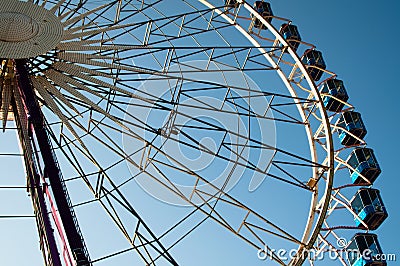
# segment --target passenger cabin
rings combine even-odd
[[[297,50],[300,44],[301,38],[297,26],[290,24],[286,24],[286,23],[281,25],[280,32],[284,38],[287,41],[294,51],[298,51]]]
[[[363,139],[367,133],[365,126],[361,118],[361,114],[357,112],[352,111],[348,111],[343,113],[339,119],[337,126],[342,129],[338,129],[339,137],[342,145],[349,146],[355,145],[361,143],[359,139]]]
[[[380,266],[387,265],[386,261],[381,258],[384,257],[376,235],[367,233],[357,233],[352,239],[346,248],[347,256],[348,263],[352,266],[368,266],[366,265]]]
[[[357,215],[355,219],[356,226],[366,229],[373,230],[377,229],[383,222],[388,216],[388,214],[381,198],[379,190],[370,188],[360,188],[351,201],[351,206],[353,210]],[[360,222],[363,221],[367,226],[367,228]]]
[[[308,66],[308,72],[313,79],[315,81],[321,80],[320,79],[325,69],[326,69],[326,65],[323,59],[322,54],[319,50],[308,49],[305,53],[302,58],[302,62],[307,66]]]
[[[361,175],[367,179],[371,185],[375,181],[380,174],[381,170],[379,165],[374,154],[373,150],[369,148],[355,148],[352,152],[347,161],[347,164],[353,169],[349,169],[351,178],[353,184],[365,185],[369,185],[369,183],[361,177]]]
[[[261,1],[255,1],[254,5],[254,9],[267,21],[270,23],[272,20],[273,13],[271,7],[270,3]],[[258,19],[257,18],[253,18],[254,27],[257,28],[262,29],[266,29],[265,25]]]
[[[225,7],[238,7],[239,5],[240,4],[236,1],[238,0],[226,0],[225,3]]]
[[[344,103],[349,99],[349,97],[345,88],[343,81],[338,79],[330,79],[323,83],[321,91],[324,94],[329,94],[325,96],[323,96],[323,102],[326,109],[332,112],[336,112],[336,113],[340,112],[343,108],[344,107]]]

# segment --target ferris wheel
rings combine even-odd
[[[378,190],[371,187],[381,171],[373,150],[364,141],[367,131],[360,114],[350,103],[344,84],[323,59],[323,53],[307,40],[302,40],[299,28],[282,14],[276,15],[268,1],[216,0],[176,0],[166,1],[118,0],[110,1],[88,0],[38,0],[32,1],[2,0],[0,7],[1,113],[3,131],[16,130],[26,175],[26,184],[33,207],[40,248],[45,265],[221,265],[263,265],[268,260],[279,265],[326,264],[329,258],[322,258],[328,250],[335,255],[335,263],[346,265],[387,265],[375,255],[383,253],[376,235],[369,232],[378,228],[388,215]],[[360,256],[368,248],[375,256]]]

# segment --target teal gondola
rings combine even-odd
[[[239,3],[235,0],[226,0],[225,3],[225,7],[235,7],[239,6]]]
[[[338,79],[329,79],[323,83],[321,90],[321,92],[328,95],[323,96],[323,102],[326,109],[332,112],[336,112],[336,113],[340,112],[343,108],[344,107],[344,103],[348,101],[349,97],[345,88],[343,81]]]
[[[388,214],[381,198],[379,190],[371,188],[362,188],[357,191],[356,195],[352,198],[351,204],[352,210],[358,215],[355,219],[356,226],[366,229],[373,230],[377,229],[383,222],[388,216]],[[367,226],[367,228],[361,223],[362,220]]]
[[[373,183],[381,173],[381,169],[376,158],[372,149],[368,148],[357,148],[352,151],[346,163],[352,168],[349,168],[350,176],[353,184],[364,185],[374,184]],[[364,180],[361,175],[367,179],[368,180]]]
[[[387,265],[386,261],[382,259],[384,257],[379,243],[377,237],[378,236],[374,234],[364,233],[357,233],[352,239],[349,243],[346,248],[347,258],[348,261],[351,266],[382,266]]]
[[[272,20],[273,13],[272,10],[270,3],[261,1],[255,1],[254,6],[254,8],[264,19],[270,23]],[[253,19],[254,25],[255,28],[264,29],[266,29],[265,25],[258,19],[251,15]]]
[[[314,81],[316,81],[320,80],[324,70],[326,69],[326,65],[322,56],[322,54],[320,51],[312,49],[308,49],[302,57],[302,61],[308,68],[307,67],[308,72]]]
[[[363,139],[367,133],[366,128],[362,120],[360,113],[353,111],[349,111],[342,113],[337,124],[337,126],[342,129],[338,129],[339,137],[342,145],[349,146],[355,145],[361,143],[359,139]]]
[[[288,24],[284,23],[286,24],[282,24],[280,28],[280,32],[283,37],[288,43],[292,48],[296,52],[300,44],[301,38],[297,26],[296,26],[292,24]]]

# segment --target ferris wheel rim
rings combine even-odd
[[[330,121],[327,115],[326,110],[322,104],[322,98],[320,93],[306,68],[295,51],[292,48],[275,27],[262,16],[250,5],[245,1],[237,0],[240,6],[243,6],[266,27],[269,31],[273,33],[278,40],[285,46],[291,56],[295,61],[297,65],[306,79],[314,95],[318,102],[319,107],[318,108],[322,117],[324,129],[326,133],[326,138],[329,150],[327,157],[329,167],[327,180],[324,195],[323,207],[318,219],[317,224],[312,233],[310,239],[309,235],[314,223],[315,207],[320,204],[317,200],[318,194],[318,187],[313,195],[312,203],[310,207],[310,214],[308,222],[304,232],[302,242],[307,241],[305,246],[299,245],[299,252],[302,252],[303,248],[309,249],[314,243],[319,233],[325,219],[331,197],[331,192],[333,184],[334,172],[334,151]],[[229,18],[223,11],[219,10],[220,15],[230,23],[236,27],[247,39],[257,47],[261,47],[258,41],[253,37],[235,21]],[[306,126],[306,129],[313,160],[317,158],[316,151],[316,144],[313,139],[313,135],[309,126]],[[292,95],[295,94],[292,87],[288,82],[286,77],[277,65],[276,65],[279,75]],[[301,256],[295,256],[289,264],[292,265],[301,265],[306,258],[300,255]],[[210,8],[217,10],[218,9],[206,0],[197,0]],[[263,54],[270,62],[275,63],[271,58],[267,58],[269,55],[264,50]],[[298,105],[300,114],[304,118],[305,116],[304,111]]]
[[[257,13],[254,10],[251,6],[246,3],[243,5],[261,21],[268,27],[268,25],[273,28],[269,29],[275,34],[275,33],[279,35],[281,43],[288,47],[289,52],[293,58],[293,52],[296,56],[298,62],[299,61],[300,62],[299,67],[302,67],[302,71],[305,75],[306,78],[308,82],[311,82],[315,91],[313,91],[319,98],[318,100],[319,106],[319,108],[323,108],[321,105],[321,97],[318,91],[315,86],[314,82],[310,79],[309,75],[296,54],[294,53],[288,44],[273,27],[272,25],[271,25],[263,18]],[[318,203],[314,201],[318,196],[318,189],[316,186],[314,194],[313,192],[313,198],[311,206],[314,206]],[[330,195],[330,193],[326,193],[324,204],[325,207],[327,200],[327,195],[331,196]],[[333,178],[333,173],[329,171],[329,180]],[[308,138],[310,139],[313,135],[308,132]],[[282,74],[281,78],[285,77],[286,79],[286,76]],[[315,229],[313,233],[312,234],[314,238],[315,233]],[[326,118],[326,112],[325,115],[321,115],[325,118]],[[314,208],[310,208],[310,213],[311,211]],[[328,130],[329,132],[330,128],[328,125]],[[312,174],[316,175],[316,171]],[[331,134],[327,134],[330,136],[331,138]],[[332,146],[332,143],[330,143],[330,146]],[[332,182],[330,180],[328,184]],[[314,141],[312,144],[315,145]],[[202,2],[206,2],[201,0],[200,0]],[[323,216],[320,216],[320,220],[321,218]],[[310,150],[311,148],[311,144],[310,146]],[[333,151],[333,149],[330,150]],[[315,147],[314,150],[315,152]],[[307,238],[309,237],[304,237]],[[309,242],[308,245],[310,244]]]
[[[316,202],[315,200],[312,200],[313,205],[315,206]],[[280,74],[282,79],[283,79],[283,75],[284,76],[282,73]],[[313,208],[313,207],[314,206],[310,207],[310,210],[314,209]],[[308,132],[309,139],[311,138],[309,133]],[[264,19],[260,17],[262,19],[261,21],[265,20]],[[314,195],[314,197],[317,197],[317,195]],[[259,16],[257,13],[256,16]],[[285,41],[282,43],[286,43]],[[304,68],[303,71],[305,71]],[[305,75],[308,76],[308,75],[309,74]],[[284,81],[288,82],[286,80]],[[316,191],[318,191],[317,188]],[[312,224],[309,225],[312,226]],[[285,83],[287,84],[289,83]],[[312,144],[314,144],[313,142]]]

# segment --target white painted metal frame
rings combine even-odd
[[[308,84],[313,97],[318,102],[317,106],[321,119],[322,128],[321,133],[325,135],[327,155],[325,161],[328,168],[326,179],[320,178],[319,172],[315,170],[313,178],[316,180],[324,180],[325,185],[323,196],[319,202],[323,202],[318,214],[318,219],[315,225],[314,221],[318,199],[319,188],[316,184],[310,207],[309,219],[303,235],[302,243],[307,243],[304,245],[300,245],[298,251],[297,256],[288,265],[301,265],[306,258],[302,253],[306,250],[313,249],[313,245],[317,238],[324,221],[328,208],[330,202],[332,185],[334,176],[334,152],[331,128],[330,122],[327,114],[322,102],[322,98],[314,82],[297,54],[274,26],[264,18],[250,5],[244,1],[238,0],[239,5],[238,10],[243,6],[248,11],[250,15],[259,20],[275,37],[279,42],[283,44],[295,62],[295,67],[298,67]],[[235,20],[225,14],[223,10],[219,10],[210,3],[204,0],[199,0],[208,7],[216,10],[223,18],[236,27],[238,31],[242,33],[255,47],[261,47],[261,44],[238,23],[238,20]],[[279,66],[263,48],[259,48],[261,52],[270,63],[277,71],[282,80],[293,97],[297,97],[297,92],[286,75],[282,71]],[[306,125],[306,130],[309,141],[311,155],[314,161],[318,161],[316,145],[321,145],[315,139],[310,125]],[[300,114],[304,121],[307,121],[305,110],[297,105]]]

